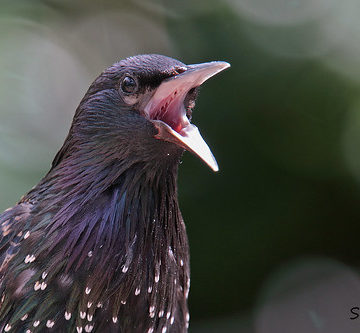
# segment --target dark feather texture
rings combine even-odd
[[[105,70],[92,84],[76,111],[71,128],[63,146],[57,154],[49,172],[18,204],[0,215],[1,236],[0,241],[0,330],[7,332],[117,332],[186,332],[188,324],[187,298],[189,290],[189,253],[184,223],[178,206],[177,195],[177,169],[183,150],[179,145],[157,138],[158,129],[144,113],[143,106],[163,81],[185,71],[187,66],[176,60],[158,55],[145,55],[126,59]],[[130,95],[121,90],[122,79],[130,75],[133,79],[126,82],[136,83],[136,91]],[[194,101],[194,88],[183,100],[189,118]]]

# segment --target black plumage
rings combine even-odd
[[[71,128],[63,146],[57,154],[47,175],[13,207],[0,214],[0,330],[7,332],[186,332],[188,324],[187,298],[189,290],[189,255],[187,237],[177,198],[177,169],[184,149],[194,152],[216,171],[217,165],[196,127],[189,123],[198,85],[229,65],[224,62],[216,62],[187,66],[176,60],[161,55],[143,55],[125,59],[107,69],[93,82],[76,111]]]

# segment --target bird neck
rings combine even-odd
[[[129,165],[129,162],[123,161],[104,163],[104,159],[100,155],[94,163],[94,156],[90,163],[85,157],[79,160],[75,158],[62,160],[42,181],[36,189],[29,193],[29,198],[42,196],[46,198],[47,204],[53,216],[46,226],[51,234],[56,233],[56,237],[51,238],[53,243],[52,248],[59,246],[65,251],[64,255],[69,256],[68,268],[75,264],[78,268],[85,259],[83,254],[99,249],[103,255],[102,261],[111,262],[110,256],[117,256],[120,261],[110,263],[116,265],[125,264],[120,262],[132,246],[136,246],[136,252],[140,257],[143,252],[150,251],[153,255],[152,261],[161,261],[162,252],[170,248],[177,252],[187,251],[187,241],[185,228],[178,205],[177,192],[177,176],[178,164],[155,165],[140,162]]]
[[[51,258],[43,268],[47,272],[61,272],[71,279],[77,276],[81,281],[80,286],[85,289],[84,298],[91,289],[91,300],[95,305],[109,299],[114,315],[125,311],[123,316],[138,310],[139,314],[150,305],[160,313],[180,314],[184,317],[187,310],[186,301],[189,290],[189,260],[188,245],[185,227],[178,205],[177,194],[177,174],[178,164],[168,164],[167,168],[140,163],[126,167],[126,163],[113,163],[101,168],[96,164],[77,163],[64,160],[44,178],[40,184],[22,200],[34,203],[34,208],[38,213],[30,221],[34,236],[38,236],[36,249],[32,254],[37,258]],[[66,308],[68,314],[76,311],[73,302],[69,301]],[[126,303],[128,307],[120,308]],[[142,297],[136,297],[141,293]]]

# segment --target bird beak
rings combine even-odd
[[[215,61],[206,63],[190,65],[186,66],[183,72],[164,80],[156,90],[144,109],[144,113],[153,123],[158,128],[158,133],[155,137],[159,139],[174,143],[183,148],[193,153],[203,160],[214,172],[219,170],[217,162],[210,149],[202,137],[198,129],[195,125],[191,124],[186,114],[186,110],[184,106],[184,101],[188,93],[191,89],[199,86],[208,79],[226,68],[231,67],[228,62]]]

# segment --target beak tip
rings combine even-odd
[[[213,172],[217,172],[219,171],[219,167],[217,162],[215,158],[209,149],[210,156],[203,158],[199,155],[198,155],[209,167]]]
[[[223,68],[224,69],[231,67],[231,64],[227,62],[221,61]]]
[[[230,67],[231,67],[230,63],[223,61],[216,61],[212,62],[214,63],[217,68],[216,74],[217,73],[218,73]]]

